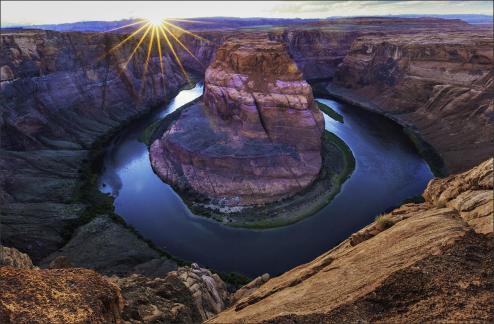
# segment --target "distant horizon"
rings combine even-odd
[[[374,18],[372,17],[381,18],[391,17],[404,18],[412,18],[411,16],[418,16],[413,18],[436,18],[453,17],[451,19],[461,19],[456,17],[460,16],[481,17],[490,17],[494,19],[494,15],[480,14],[416,14],[412,13],[410,14],[369,15],[347,16],[331,16],[320,18],[301,18],[297,17],[293,18],[265,17],[260,16],[246,17],[222,16],[193,17],[196,19],[242,19],[246,20],[251,19],[261,19],[284,20],[324,20],[329,19],[352,18]],[[63,25],[67,25],[85,23],[103,23],[122,22],[140,19],[146,19],[142,17],[134,17],[130,18],[126,18],[115,20],[87,20],[70,22],[58,23],[35,24],[7,25],[1,28],[10,28],[33,27],[40,26]],[[189,19],[187,16],[185,19]]]
[[[139,2],[127,1],[122,2],[114,1],[100,1],[96,2],[86,1],[1,1],[1,27],[23,27],[37,25],[55,25],[88,22],[107,22],[154,17],[167,18],[226,18],[249,19],[324,19],[352,17],[380,17],[413,15],[420,16],[475,15],[493,17],[493,1],[284,1],[259,1],[255,2],[241,1],[186,1],[182,2],[170,1],[143,1]]]

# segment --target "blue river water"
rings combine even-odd
[[[338,101],[319,98],[315,98],[344,116],[344,123],[340,123],[325,115],[326,128],[344,140],[351,149],[356,159],[356,168],[332,202],[312,216],[292,225],[268,230],[249,230],[228,227],[200,216],[193,215],[172,188],[155,175],[150,165],[147,147],[137,139],[147,126],[202,95],[203,87],[200,83],[190,90],[183,90],[168,104],[149,116],[134,123],[131,127],[117,135],[106,149],[100,181],[100,190],[115,197],[115,211],[145,237],[175,256],[223,271],[233,271],[253,276],[267,272],[276,275],[298,265],[309,261],[338,244],[354,232],[373,221],[375,216],[412,196],[419,195],[433,176],[426,162],[420,157],[400,126],[384,117]]]

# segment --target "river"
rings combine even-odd
[[[311,260],[335,246],[354,232],[373,221],[376,215],[398,204],[407,198],[420,194],[433,176],[427,163],[421,158],[400,126],[384,117],[338,101],[320,98],[316,99],[332,108],[344,117],[344,124],[340,123],[325,115],[326,128],[343,139],[352,150],[356,160],[356,168],[332,202],[312,216],[292,225],[268,230],[249,230],[228,227],[202,217],[193,215],[172,188],[160,180],[154,173],[150,165],[147,147],[137,139],[145,128],[178,108],[202,95],[203,87],[200,82],[193,89],[181,91],[174,99],[153,114],[136,122],[116,136],[106,149],[99,184],[100,190],[114,196],[116,212],[145,237],[175,256],[221,271],[234,271],[250,276],[254,276],[267,272],[274,275]]]

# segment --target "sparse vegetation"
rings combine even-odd
[[[441,200],[437,202],[436,205],[439,208],[446,208],[447,206],[446,201],[442,200]]]
[[[423,140],[418,134],[408,127],[403,128],[404,133],[408,136],[416,148],[418,152],[422,157],[428,164],[434,176],[439,177],[443,177],[449,173],[442,159],[432,146]]]
[[[339,192],[343,183],[347,180],[355,168],[355,159],[351,150],[344,141],[330,131],[324,131],[323,136],[322,165],[319,177],[311,186],[291,197],[280,201],[266,204],[262,206],[245,208],[241,211],[227,214],[206,207],[207,198],[201,196],[197,193],[178,188],[174,188],[181,196],[194,214],[209,218],[222,223],[228,226],[255,229],[266,229],[284,226],[295,223],[315,213],[328,204]],[[155,135],[163,132],[167,128],[160,128]]]
[[[154,133],[160,124],[161,122],[161,120],[160,120],[153,123],[144,129],[144,130],[140,135],[138,138],[139,141],[147,145],[148,146],[152,144],[151,141],[152,138]]]
[[[344,119],[343,116],[338,113],[330,107],[327,105],[320,102],[317,102],[319,109],[324,113],[333,119],[341,123],[344,123]]]
[[[375,221],[379,229],[384,230],[385,230],[391,227],[395,224],[395,221],[390,214],[380,214],[382,215],[378,215],[375,219]]]

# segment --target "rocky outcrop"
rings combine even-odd
[[[177,271],[171,272],[166,276],[175,277],[181,280],[190,292],[192,295],[193,301],[203,320],[207,319],[223,310],[228,305],[229,294],[225,284],[220,277],[215,273],[211,273],[209,269],[200,268],[197,264],[193,263],[190,267],[180,267]]]
[[[90,222],[78,228],[70,240],[60,249],[49,255],[41,261],[41,266],[46,266],[52,263],[56,258],[65,257],[68,263],[76,267],[90,268],[102,273],[109,275],[115,274],[122,275],[126,275],[130,273],[137,273],[152,276],[162,276],[171,271],[177,269],[177,263],[159,254],[157,250],[153,249],[130,229],[121,224],[116,223],[108,216],[98,216]]]
[[[289,196],[309,186],[318,175],[321,165],[321,137],[324,126],[323,117],[314,102],[311,88],[302,78],[301,74],[281,43],[266,40],[264,36],[250,36],[239,40],[229,40],[218,49],[215,60],[206,71],[204,101],[184,110],[179,117],[150,148],[151,162],[156,173],[164,180],[180,188],[193,191],[228,206],[254,205],[278,200]]]
[[[406,204],[386,215],[379,217],[377,221],[353,235],[338,246],[307,264],[297,267],[278,277],[270,279],[251,294],[237,301],[233,306],[211,319],[207,323],[225,323],[248,322],[264,323],[283,322],[312,323],[316,322],[333,323],[366,321],[391,323],[449,321],[453,322],[492,321],[494,312],[492,283],[494,266],[492,237],[493,233],[492,221],[493,207],[492,193],[493,187],[493,160],[490,159],[468,172],[445,179],[431,181],[424,194],[425,202],[421,204]],[[490,228],[484,221],[484,215],[490,215]],[[485,197],[486,190],[490,192],[490,199]],[[385,218],[387,225],[381,224]]]
[[[3,246],[0,245],[0,267],[5,266],[10,266],[15,268],[24,269],[29,269],[33,268],[32,261],[28,255],[20,252],[16,249]]]
[[[93,180],[83,170],[88,168],[89,150],[107,134],[148,110],[154,105],[162,103],[173,95],[185,82],[180,70],[167,55],[163,59],[165,73],[162,77],[158,58],[151,58],[146,75],[143,75],[146,49],[138,49],[125,67],[137,40],[130,40],[116,49],[111,51],[126,36],[109,33],[63,33],[35,30],[2,30],[1,36],[0,73],[0,156],[0,222],[2,226],[2,244],[13,246],[30,255],[36,263],[62,246],[72,234],[73,229],[79,225],[79,219],[93,207],[81,200],[81,183]]]
[[[241,299],[246,297],[251,294],[254,293],[257,288],[258,288],[270,279],[270,277],[268,273],[266,273],[262,275],[257,277],[253,280],[244,286],[238,289],[233,295],[231,299],[231,303],[235,303]]]
[[[493,210],[493,160],[490,159],[479,166],[460,174],[454,175],[441,179],[435,179],[431,181],[424,192],[424,198],[436,206],[443,206],[456,210],[459,214],[477,233],[488,234],[493,232],[494,223]]]
[[[104,277],[92,270],[77,268],[64,256],[58,256],[49,263],[49,269],[34,268],[30,257],[15,249],[0,246],[0,323],[123,323],[196,323],[201,322],[224,310],[229,303],[231,297],[226,285],[218,275],[194,263],[190,266],[181,267],[173,271],[161,268],[162,272],[138,271],[150,267],[145,264],[135,267],[133,275]],[[123,260],[116,265],[108,267],[113,271],[120,268]],[[86,247],[82,247],[82,259],[87,256]],[[89,240],[94,239],[98,245],[98,237],[85,237]],[[142,253],[137,253],[135,257],[139,258]],[[82,227],[80,231],[89,231]],[[83,262],[76,260],[79,266]],[[94,261],[85,261],[92,265]],[[131,250],[136,247],[128,246]]]
[[[254,37],[248,36],[250,38],[230,41],[222,45],[216,53],[215,61],[208,67],[205,77],[205,84],[204,101],[211,114],[217,115],[223,119],[231,120],[234,126],[239,128],[240,134],[248,138],[263,139],[267,138],[273,142],[287,144],[295,147],[301,151],[319,151],[321,144],[321,136],[324,123],[322,115],[318,110],[314,101],[311,88],[303,78],[295,63],[289,56],[286,47],[282,43],[266,40],[265,36]]]
[[[50,270],[28,269],[18,269],[10,267],[0,267],[0,322],[5,324],[22,323],[120,323],[120,314],[122,307],[123,301],[118,287],[110,282],[94,271],[85,269],[62,269]]]
[[[129,323],[196,323],[204,321],[224,309],[229,296],[224,283],[216,274],[212,274],[209,270],[201,268],[195,264],[190,267],[182,267],[162,277],[151,278],[136,274],[122,278],[115,277],[111,278],[120,288],[125,301],[122,316],[123,320]]]

